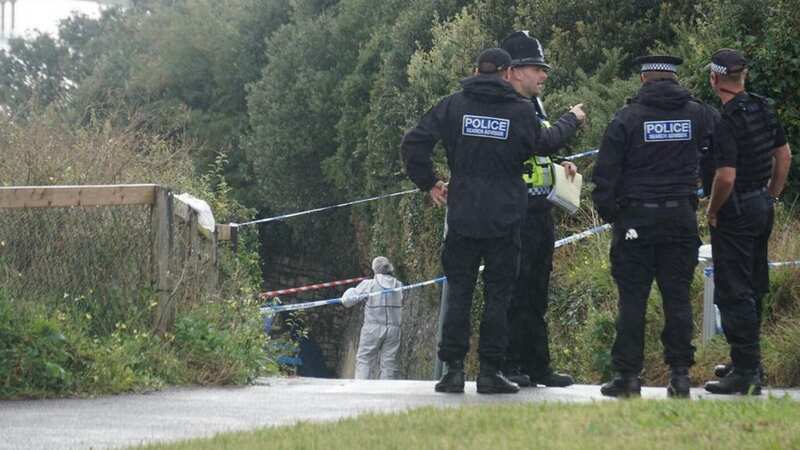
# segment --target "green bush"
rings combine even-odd
[[[599,382],[609,378],[612,372],[610,352],[615,336],[615,325],[618,295],[608,264],[609,234],[602,235],[556,252],[552,294],[548,318],[551,333],[551,351],[554,366],[572,373],[582,382]],[[769,385],[794,386],[800,381],[800,359],[796,350],[800,344],[800,309],[796,304],[800,287],[800,275],[794,268],[772,269],[770,292],[764,297],[764,322],[762,328],[762,355]],[[728,361],[729,348],[723,336],[717,336],[704,345],[701,341],[701,333],[703,306],[703,280],[701,271],[698,266],[690,291],[694,317],[696,363],[692,371],[692,379],[697,384],[713,378],[713,366]],[[663,348],[659,337],[664,323],[660,294],[654,282],[648,304],[645,333],[645,368],[642,375],[646,383],[665,386],[669,371],[663,361]],[[797,259],[797,225],[790,209],[779,207],[771,244],[771,259],[778,261]]]
[[[4,290],[0,290],[0,384],[0,397],[5,397],[19,390],[30,392],[50,391],[58,393],[67,391],[74,386],[75,378],[73,371],[74,358],[69,339],[65,336],[57,322],[33,311],[28,311],[22,315],[10,301]]]
[[[763,360],[768,382],[782,386],[795,386],[800,385],[800,356],[797,351],[800,346],[800,315],[795,307],[794,314],[772,325],[763,336],[762,344]]]
[[[150,332],[148,324],[136,319],[116,324],[115,330],[107,335],[92,334],[90,315],[77,316],[66,306],[49,313],[44,308],[21,305],[0,291],[0,398],[31,397],[62,395],[106,394],[155,389],[165,385],[183,383],[214,384],[246,383],[259,375],[278,372],[275,360],[279,351],[286,351],[268,341],[264,335],[258,307],[251,302],[232,301],[210,303],[181,315],[176,324],[174,334],[156,336]]]
[[[150,283],[150,212],[148,207],[110,207],[106,208],[24,209],[5,210],[0,220],[0,397],[15,397],[115,393],[151,389],[174,383],[242,383],[262,374],[277,372],[275,365],[266,363],[275,351],[262,337],[259,309],[250,299],[259,288],[260,270],[255,229],[242,233],[237,254],[223,244],[219,252],[220,290],[183,296],[177,307],[180,327],[186,319],[210,324],[208,335],[185,333],[154,336],[151,323],[157,302]],[[237,203],[224,177],[225,154],[219,155],[208,174],[196,176],[186,146],[134,130],[113,128],[107,121],[73,129],[53,108],[48,112],[31,114],[24,122],[0,117],[0,143],[4,150],[4,162],[0,167],[0,174],[7,185],[107,184],[153,182],[173,187],[178,192],[190,192],[209,201],[218,222],[251,217],[254,212]],[[183,284],[194,282],[182,274]]]
[[[265,372],[268,362],[267,355],[264,350],[267,340],[261,327],[262,322],[257,308],[253,305],[248,308],[240,308],[239,302],[225,302],[221,304],[208,304],[179,318],[175,324],[174,345],[181,360],[186,364],[191,382],[202,384],[240,384],[250,381],[256,376]]]

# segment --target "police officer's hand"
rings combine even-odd
[[[437,207],[441,207],[447,203],[447,195],[448,193],[446,184],[443,181],[439,180],[429,192],[430,195],[434,203]]]
[[[581,103],[570,108],[569,112],[572,112],[576,117],[580,124],[584,124],[586,119],[586,114],[583,110],[583,104]]]
[[[566,161],[562,163],[563,168],[565,169],[565,173],[569,180],[572,181],[577,173],[577,169],[576,165],[571,162]]]
[[[717,226],[717,216],[716,212],[712,213],[711,211],[707,210],[706,215],[709,226],[716,228]]]

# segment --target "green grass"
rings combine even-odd
[[[368,415],[332,423],[315,424],[303,423],[291,427],[267,428],[251,432],[221,434],[210,439],[195,440],[169,445],[156,445],[143,447],[150,450],[207,449],[365,449],[602,449],[695,449],[699,448],[772,449],[800,448],[800,403],[786,399],[750,400],[739,397],[733,401],[644,401],[640,400],[586,404],[537,404],[489,406],[473,406],[443,410],[430,407],[392,415]]]

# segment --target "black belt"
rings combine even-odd
[[[766,187],[760,189],[752,191],[744,192],[736,192],[736,196],[737,196],[739,200],[744,200],[752,198],[760,195],[767,191]]]
[[[688,205],[688,201],[684,200],[663,200],[659,201],[655,200],[651,201],[643,201],[634,200],[627,202],[625,206],[633,207],[656,208],[673,208],[678,207],[682,205]]]

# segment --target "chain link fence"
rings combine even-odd
[[[4,209],[0,213],[0,266],[3,288],[8,296],[22,300],[44,301],[89,294],[105,299],[128,296],[150,285],[151,248],[150,206],[120,206],[120,207]]]
[[[108,331],[125,318],[137,314],[161,314],[166,308],[168,316],[161,332],[171,324],[176,306],[194,303],[204,294],[214,292],[218,285],[216,235],[212,232],[201,232],[195,210],[181,205],[167,192],[168,207],[159,208],[155,201],[118,205],[116,196],[105,199],[90,187],[86,187],[80,195],[68,194],[50,186],[47,192],[52,195],[56,203],[80,203],[88,198],[99,205],[90,206],[28,207],[20,203],[17,195],[0,195],[0,293],[15,303],[55,310],[71,302],[91,320],[92,326],[97,332]],[[150,186],[154,193],[160,189],[156,186]]]

